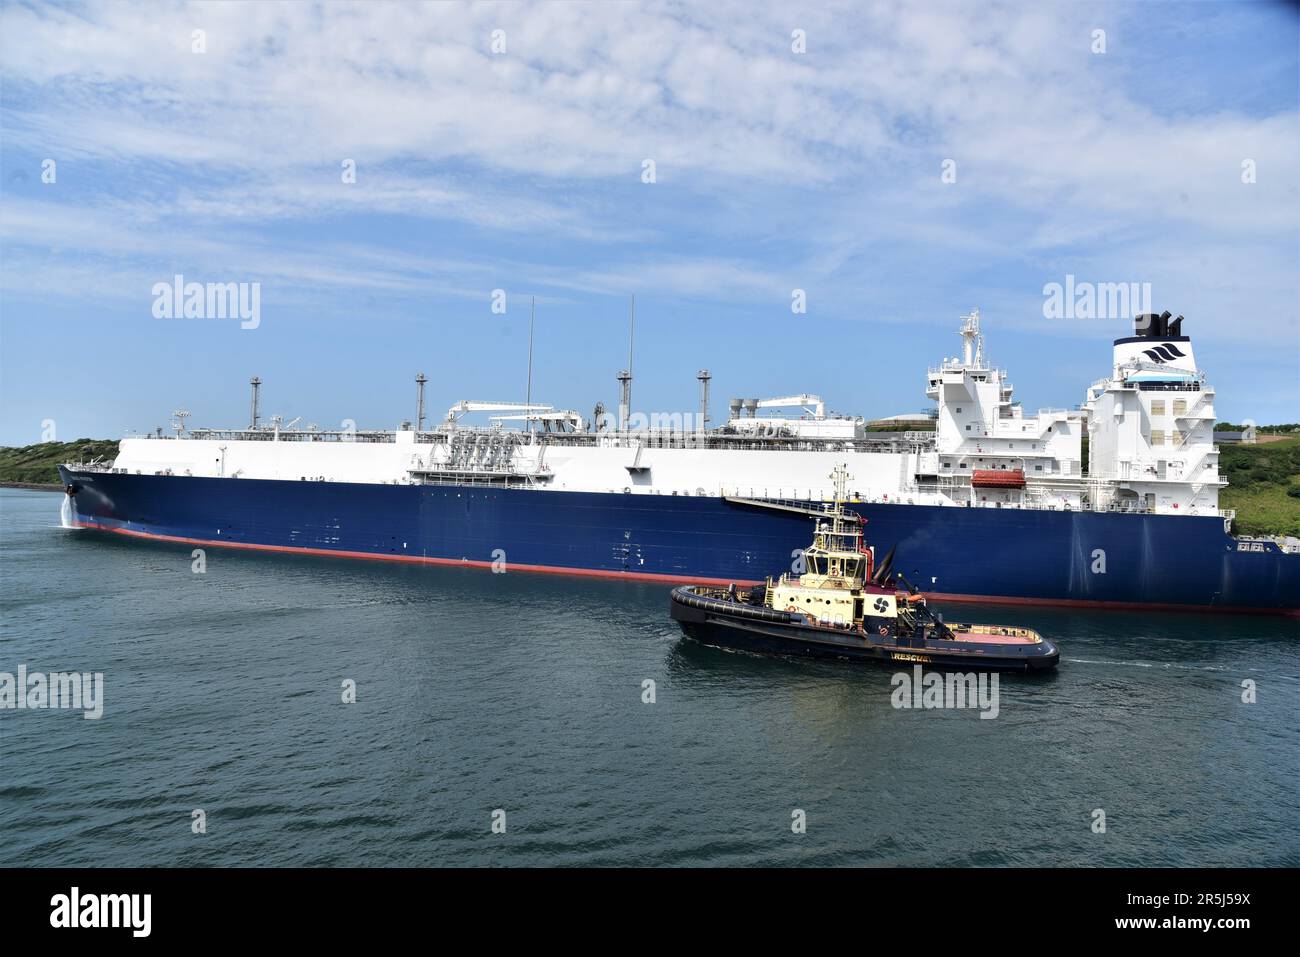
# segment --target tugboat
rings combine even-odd
[[[1031,629],[1011,626],[945,623],[916,587],[899,574],[891,575],[896,545],[876,567],[873,549],[864,542],[864,519],[844,508],[847,469],[842,464],[831,473],[835,486],[835,501],[814,514],[814,541],[802,554],[807,570],[796,576],[786,574],[750,589],[682,585],[671,592],[671,614],[688,638],[710,646],[760,653],[869,662],[917,664],[966,670],[1001,671],[1036,671],[1054,668],[1060,659],[1057,647]]]

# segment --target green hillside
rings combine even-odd
[[[118,441],[83,438],[72,442],[51,442],[21,447],[0,447],[0,483],[47,484],[59,484],[60,480],[56,468],[58,464],[91,460],[98,457],[109,461],[117,455]]]
[[[1278,441],[1248,445],[1224,445],[1219,448],[1220,474],[1231,484],[1220,493],[1220,508],[1236,509],[1236,531],[1249,535],[1288,535],[1300,537],[1300,437],[1289,437]]]

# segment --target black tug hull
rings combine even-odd
[[[754,653],[901,666],[919,665],[965,671],[1045,671],[1057,666],[1060,654],[1054,644],[1045,640],[1032,644],[989,644],[946,639],[913,639],[884,635],[865,635],[857,630],[808,625],[801,614],[754,607],[747,604],[697,595],[688,586],[674,589],[670,599],[671,613],[687,638],[708,646]]]

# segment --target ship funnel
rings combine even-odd
[[[1183,327],[1184,317],[1180,315],[1174,318],[1168,310],[1160,314],[1148,313],[1136,317],[1134,336],[1117,339],[1114,343],[1113,362],[1114,376],[1120,377],[1122,368],[1136,364],[1148,368],[1176,369],[1181,372],[1196,373],[1198,369],[1191,346],[1190,338],[1184,335]]]
[[[1183,335],[1183,317],[1180,316],[1172,322],[1168,320],[1175,314],[1166,309],[1157,316],[1155,312],[1144,312],[1142,316],[1134,316],[1134,335],[1147,339],[1166,339],[1173,335]]]
[[[872,583],[876,585],[881,585],[887,580],[894,561],[897,545],[896,543],[888,552],[873,575]]]
[[[1148,313],[1135,316],[1135,336],[1151,338],[1163,338],[1171,335],[1168,324],[1172,314],[1167,310],[1160,314]]]

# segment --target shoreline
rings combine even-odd
[[[43,491],[63,491],[63,486],[56,483],[35,483],[9,482],[0,482],[0,488],[12,488]]]

